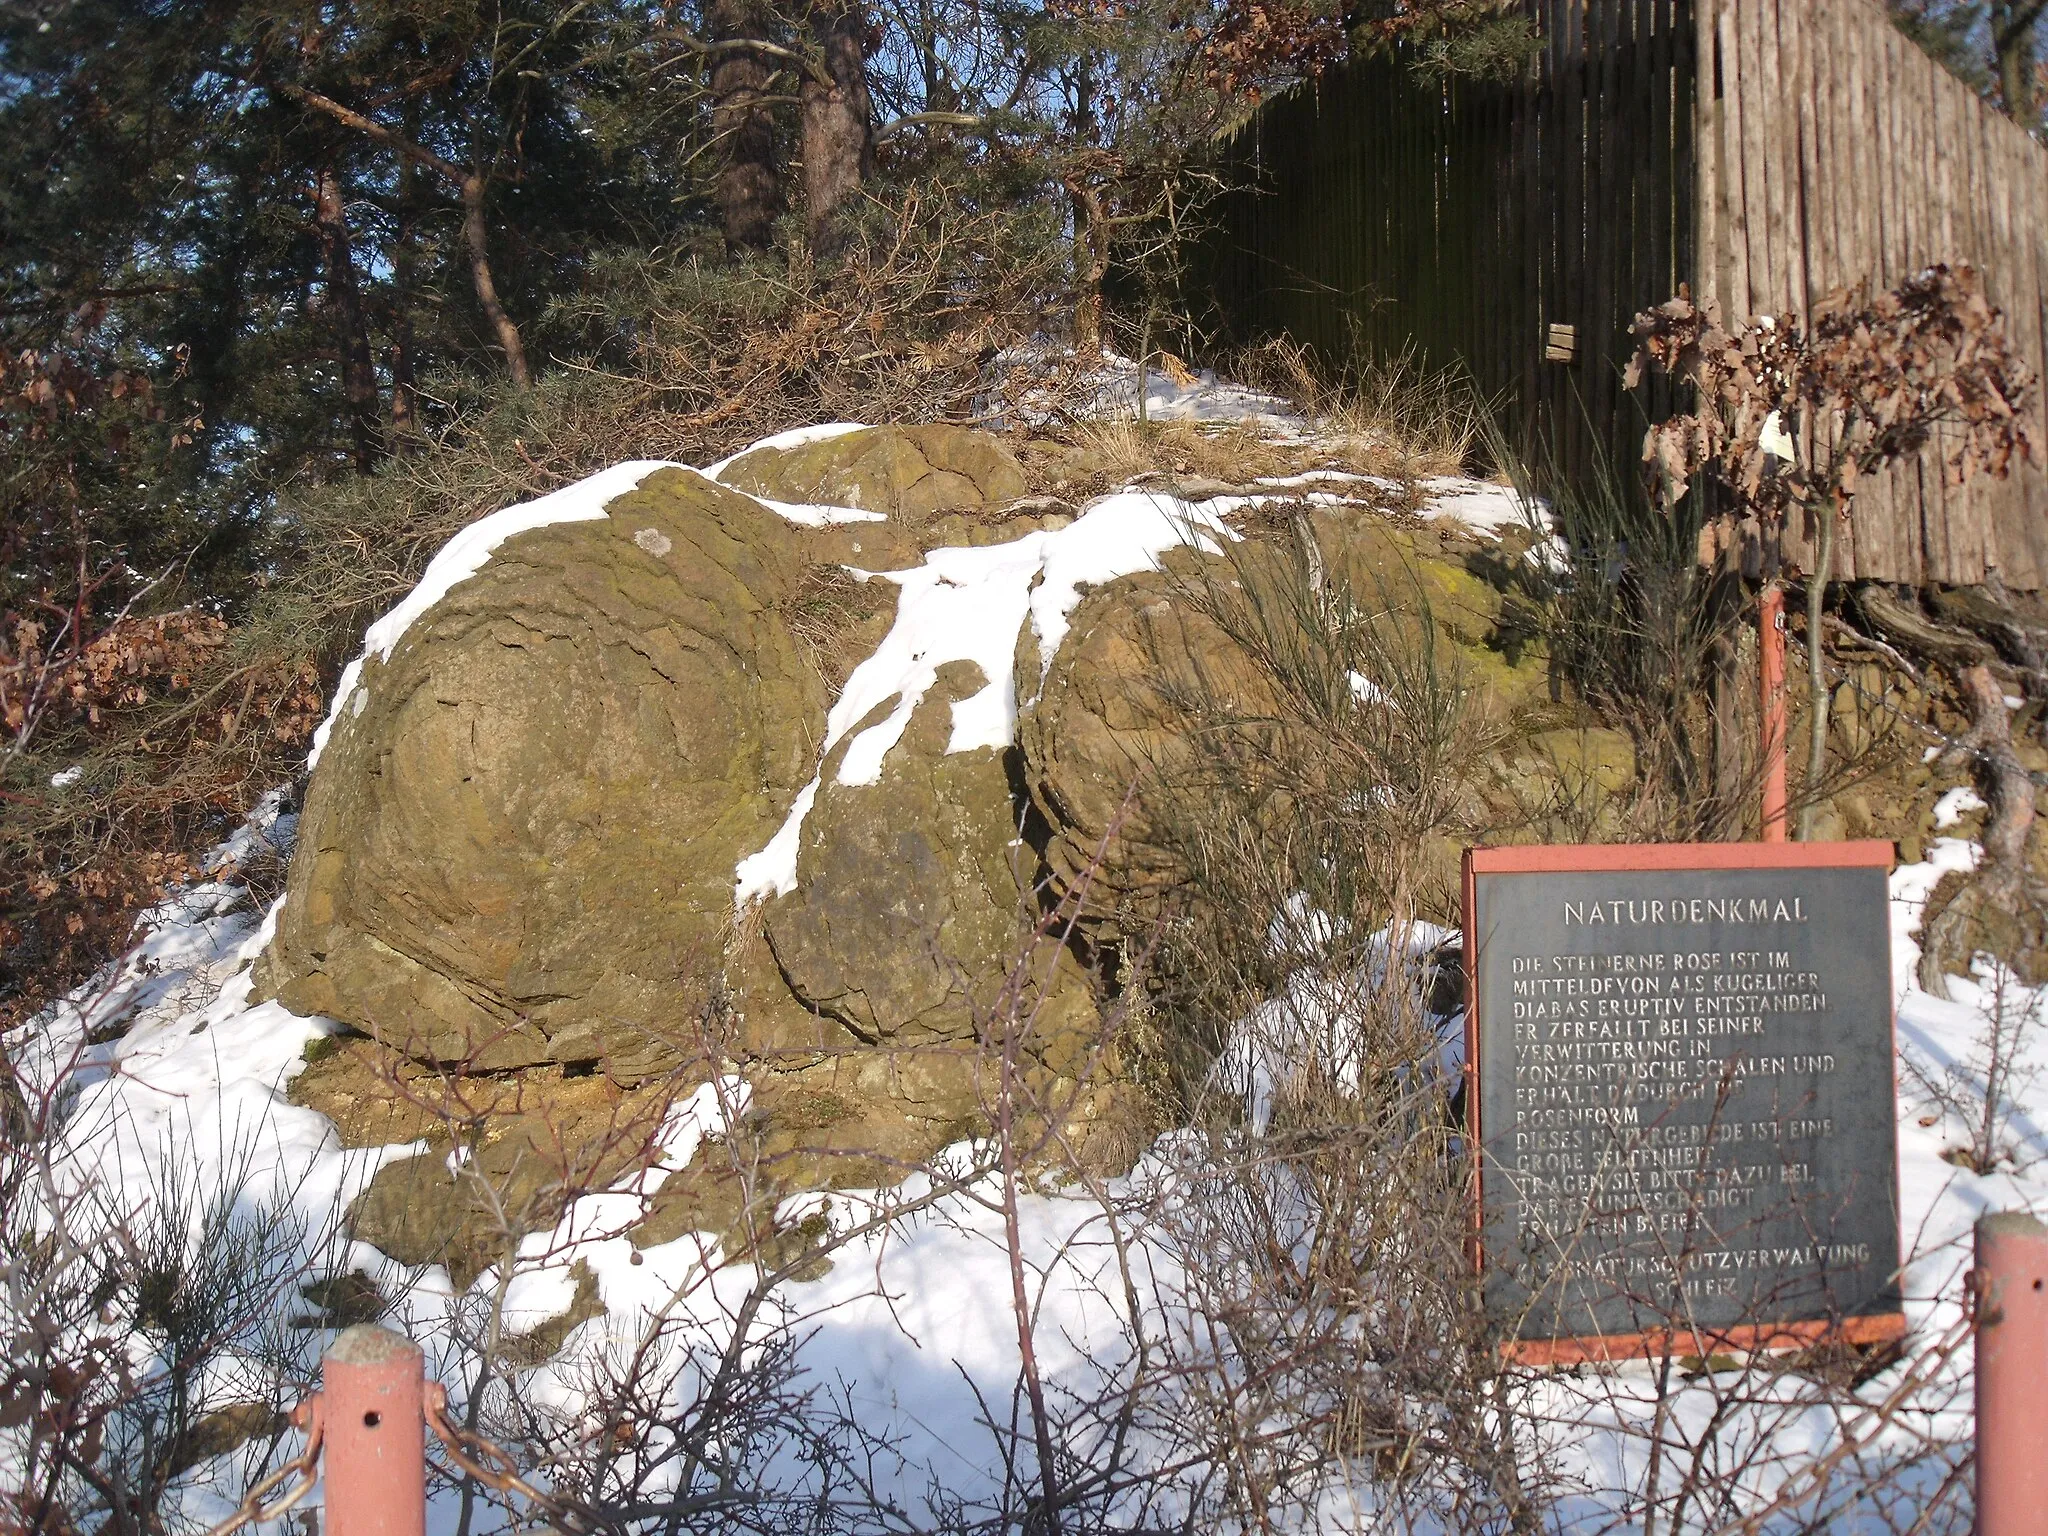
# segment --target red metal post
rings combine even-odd
[[[1976,1351],[1975,1374],[1977,1536],[2040,1536],[2048,1531],[2048,1225],[2025,1213],[2007,1212],[1983,1216],[1976,1225]]]
[[[1759,665],[1761,685],[1762,758],[1761,841],[1779,844],[1787,840],[1786,752],[1788,735],[1784,681],[1785,626],[1783,589],[1772,581],[1764,587],[1759,608]]]
[[[326,1536],[425,1536],[424,1365],[422,1349],[397,1333],[364,1323],[343,1331],[324,1356],[322,1403],[325,1433],[323,1474]]]

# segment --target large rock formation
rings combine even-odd
[[[1096,942],[1174,877],[1172,848],[1153,835],[1151,791],[1174,781],[1206,716],[1267,708],[1272,667],[1226,610],[1264,594],[1278,615],[1306,569],[1321,625],[1344,605],[1366,605],[1505,719],[1544,694],[1541,650],[1517,642],[1485,551],[1357,509],[1247,507],[1231,555],[1173,549],[1159,568],[1084,587],[1050,656],[1039,654],[1034,619],[1016,637],[1016,744],[950,751],[954,706],[991,683],[975,663],[944,664],[869,782],[840,782],[839,763],[859,724],[819,761],[830,699],[893,622],[896,584],[861,572],[915,564],[948,517],[979,517],[974,543],[1065,523],[1049,516],[1010,531],[1025,478],[1002,442],[954,428],[870,430],[741,457],[724,474],[744,495],[685,470],[656,471],[594,518],[519,532],[419,616],[344,699],[308,795],[279,929],[257,979],[290,1008],[338,1018],[413,1061],[494,1073],[558,1067],[632,1086],[687,1063],[734,1062],[754,1081],[753,1130],[770,1154],[827,1146],[910,1160],[980,1124],[990,1098],[991,1044],[1009,1037],[1034,1100],[1085,1127],[1116,1122],[1113,976]],[[1497,772],[1608,781],[1612,754],[1554,739],[1496,759]],[[736,911],[736,868],[789,829],[795,879]],[[885,509],[887,519],[802,527],[756,497]],[[339,1066],[313,1065],[296,1091],[310,1103],[343,1095]],[[791,810],[816,781],[799,829]]]
[[[788,448],[760,447],[734,460],[721,475],[724,482],[749,493],[792,503],[823,504],[884,513],[901,525],[914,530],[940,514],[1014,501],[1027,494],[1027,479],[1015,455],[996,437],[962,427],[938,424],[921,426],[870,428]]]
[[[1221,722],[1272,718],[1276,680],[1293,658],[1307,674],[1329,660],[1298,646],[1300,629],[1364,613],[1381,643],[1425,663],[1439,681],[1462,691],[1472,714],[1503,726],[1545,695],[1550,671],[1540,648],[1514,642],[1503,591],[1476,573],[1478,548],[1447,552],[1440,535],[1345,511],[1317,507],[1273,538],[1247,540],[1223,560],[1177,551],[1162,572],[1143,574],[1093,592],[1077,607],[1056,657],[1041,657],[1028,630],[1019,637],[1019,677],[1043,679],[1018,726],[1029,796],[1048,830],[1045,859],[1056,889],[1082,891],[1092,914],[1146,903],[1176,876],[1171,840],[1155,822],[1159,800],[1200,795],[1186,780],[1201,769],[1189,755],[1197,735]],[[1469,766],[1476,780],[1491,773],[1511,791],[1571,748],[1554,742],[1546,754],[1509,741],[1500,754]],[[1394,681],[1360,676],[1351,684],[1373,697]]]
[[[408,628],[387,661],[371,661],[342,709],[309,790],[278,933],[257,979],[290,1008],[352,1023],[415,1056],[489,1069],[596,1060],[628,1079],[671,1063],[722,963],[735,862],[767,839],[808,776],[825,701],[817,673],[804,663],[782,609],[806,572],[800,531],[754,502],[685,471],[661,471],[610,504],[609,517],[521,533]]]

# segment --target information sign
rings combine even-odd
[[[1540,1363],[1647,1353],[1795,1346],[1829,1337],[1867,1343],[1901,1334],[1888,843],[1479,848],[1465,862],[1468,1124],[1479,1148],[1476,1245],[1489,1311],[1507,1325],[1517,1356]]]

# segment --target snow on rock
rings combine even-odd
[[[685,467],[667,461],[639,460],[618,464],[537,499],[502,509],[462,528],[441,547],[410,594],[367,628],[361,655],[347,665],[337,683],[328,714],[314,734],[307,768],[315,767],[344,708],[359,713],[363,704],[357,694],[364,663],[373,656],[386,661],[411,624],[460,582],[476,574],[504,542],[516,534],[560,523],[597,520],[606,516],[606,503],[630,491],[657,469]]]
[[[716,481],[720,472],[741,455],[737,453],[702,471],[664,459],[622,462],[534,500],[504,508],[462,528],[441,547],[408,596],[367,628],[361,655],[347,665],[337,683],[328,714],[314,734],[307,768],[315,767],[344,708],[359,713],[363,702],[357,693],[364,664],[371,657],[386,661],[411,624],[460,582],[476,574],[507,539],[521,533],[557,524],[604,519],[608,503],[636,488],[647,476],[663,469],[688,469]],[[882,520],[882,515],[856,509],[788,504],[754,498],[792,523],[807,526]],[[859,423],[833,423],[779,434],[747,448],[789,447],[864,429]]]
[[[721,481],[726,470],[741,458],[758,450],[794,448],[868,429],[867,424],[856,422],[833,422],[788,430],[763,438],[704,468],[701,472],[713,481]]]
[[[889,715],[855,735],[835,773],[840,784],[872,784],[879,780],[883,762],[942,666],[955,661],[973,662],[987,681],[979,691],[954,703],[949,752],[1006,746],[1014,739],[1019,698],[1014,659],[1020,627],[1029,619],[1043,665],[1050,665],[1084,586],[1155,568],[1163,552],[1186,544],[1212,550],[1232,534],[1223,517],[1247,502],[1230,498],[1195,504],[1151,492],[1126,491],[1096,502],[1072,523],[999,545],[934,550],[920,567],[863,578],[895,582],[901,589],[893,626],[873,655],[856,667],[828,714],[820,765],[857,724],[894,698]],[[735,901],[739,905],[794,889],[800,828],[816,797],[819,779],[811,781],[769,844],[736,868]]]

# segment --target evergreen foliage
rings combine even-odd
[[[706,457],[807,419],[971,414],[990,358],[1021,341],[1099,347],[1117,299],[1141,294],[1143,336],[1177,304],[1177,250],[1199,224],[1209,146],[1262,93],[1392,37],[1454,38],[1500,21],[1497,0],[1389,0],[1356,15],[1309,6],[1270,23],[1242,0],[931,0],[885,6],[837,0],[497,0],[26,0],[0,7],[0,877],[0,1015],[33,1004],[119,942],[135,905],[187,868],[182,854],[292,770],[343,650],[460,523],[624,456]]]

